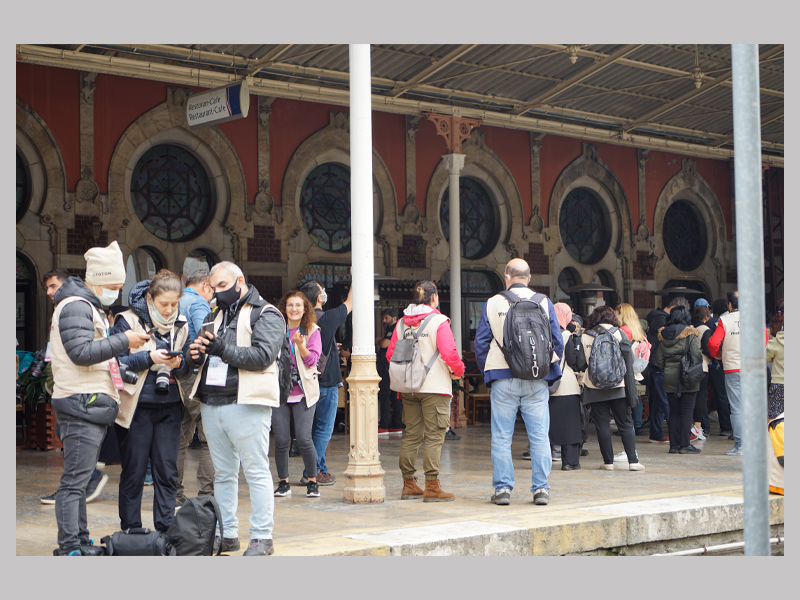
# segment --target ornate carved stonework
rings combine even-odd
[[[693,158],[682,158],[682,171],[689,175],[697,177],[696,162]]]
[[[410,142],[414,142],[416,134],[419,128],[418,123],[421,119],[421,117],[414,117],[409,120],[407,131],[407,136]]]
[[[283,224],[283,211],[281,206],[276,206],[273,197],[269,191],[269,182],[265,180],[261,180],[259,184],[259,190],[254,198],[253,209],[246,211],[245,220],[249,222],[253,219],[253,211],[259,214],[266,214],[271,216],[273,223]]]
[[[383,250],[383,259],[384,265],[387,269],[391,269],[391,244],[385,234],[380,234],[382,235],[376,236],[376,241],[382,246]]]
[[[59,238],[58,229],[50,214],[42,214],[40,217],[40,223],[43,225],[48,227],[50,236],[50,248],[53,255],[59,255]]]
[[[262,126],[266,127],[269,122],[269,117],[271,113],[271,106],[266,103],[261,103],[259,106],[259,120]]]
[[[168,86],[168,101],[170,101],[176,106],[180,107],[184,107],[188,98],[192,91],[184,87]]]
[[[82,202],[96,202],[101,208],[104,213],[108,213],[109,209],[99,196],[99,188],[93,177],[92,169],[85,165],[82,170],[82,176],[76,185],[75,192],[76,200]]]
[[[97,73],[81,72],[81,92],[85,101],[90,104],[93,100],[93,94],[97,84],[94,83]]]
[[[584,142],[583,145],[583,153],[585,158],[597,162],[598,160],[598,145]]]
[[[338,111],[329,111],[330,121],[330,126],[336,129],[341,129],[350,132],[350,117],[349,113],[342,112]]]
[[[508,252],[510,257],[513,258],[519,258],[520,255],[514,243],[509,242],[505,244],[506,251]]]
[[[641,214],[637,233],[636,240],[644,242],[649,241],[650,233],[646,223],[646,216]]]
[[[461,154],[461,144],[470,137],[473,128],[478,127],[483,119],[475,119],[460,117],[453,115],[442,115],[426,112],[422,114],[433,122],[438,134],[445,138],[449,154]]]
[[[242,246],[239,233],[236,232],[234,226],[228,224],[225,228],[226,233],[231,236],[232,241],[233,245],[233,249],[234,261],[238,264],[242,264],[244,257],[243,258]]]
[[[532,211],[532,215],[529,224],[531,231],[538,234],[542,232],[544,227],[543,220],[540,215],[540,209],[538,205],[534,205]]]

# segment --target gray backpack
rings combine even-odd
[[[423,364],[419,347],[419,338],[429,321],[435,313],[431,313],[422,321],[416,331],[406,327],[404,322],[400,320],[397,340],[389,366],[390,390],[402,393],[414,393],[419,391],[423,385],[428,373],[440,354],[437,348],[428,364]]]
[[[592,330],[586,331],[586,334],[595,338],[591,348],[588,364],[588,376],[593,386],[602,389],[606,389],[615,387],[622,383],[627,371],[626,366],[619,343],[613,334],[620,329],[613,327],[608,329],[599,326]],[[623,336],[626,342],[627,337]]]

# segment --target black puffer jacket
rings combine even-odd
[[[669,314],[661,308],[656,308],[648,313],[646,319],[648,324],[647,339],[651,345],[650,362],[651,365],[656,365],[655,358],[658,348],[660,342],[658,338],[658,331],[665,326]]]
[[[701,352],[700,335],[698,330],[693,327],[680,324],[665,326],[658,335],[660,344],[655,357],[655,364],[664,372],[664,391],[668,393],[675,393],[680,369],[680,361],[687,349],[687,340],[689,351],[698,361],[702,361]],[[691,393],[699,391],[700,381],[692,388],[683,388],[683,392]]]
[[[253,311],[259,311],[266,304],[255,287],[248,285],[249,291],[245,296],[227,310],[223,316],[223,326],[228,325],[219,343],[209,346],[210,354],[221,356],[222,360],[229,365],[225,387],[217,386],[207,386],[206,381],[208,366],[205,355],[201,353],[199,361],[193,364],[198,367],[202,365],[199,375],[201,379],[197,392],[198,399],[205,404],[214,405],[222,405],[236,403],[238,394],[238,370],[253,371],[262,371],[275,361],[281,348],[286,333],[284,321],[278,314],[270,310],[261,314],[253,328],[250,347],[240,347],[236,345],[236,333],[239,325],[238,321],[241,307],[247,304],[253,305]],[[217,314],[216,310],[207,317],[206,322],[212,322]],[[191,355],[188,351],[185,356],[191,362]]]
[[[85,367],[105,362],[126,350],[130,344],[125,333],[116,334],[104,339],[94,340],[95,331],[92,310],[103,313],[103,309],[98,297],[77,277],[71,277],[59,288],[54,297],[56,307],[62,300],[75,296],[86,299],[93,305],[91,309],[85,302],[71,302],[61,312],[58,325],[62,342],[69,358],[76,365]]]

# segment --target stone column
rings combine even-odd
[[[91,72],[80,72],[81,86],[79,104],[79,138],[80,148],[81,178],[76,185],[75,194],[77,202],[93,202],[98,201],[103,212],[108,214],[109,208],[98,199],[99,188],[94,178],[94,109],[93,94],[96,87],[95,80],[97,73]]]
[[[461,275],[460,237],[460,213],[459,180],[460,172],[464,165],[465,155],[456,153],[442,156],[449,175],[449,235],[450,257],[450,318],[457,351],[460,356],[462,352]]]
[[[374,346],[374,252],[373,241],[371,95],[370,44],[351,44],[349,48],[350,68],[350,108],[351,200],[353,323],[352,369],[348,380],[350,395],[350,449],[348,466],[345,472],[344,500],[353,503],[384,502],[385,491],[378,450],[378,385],[380,381],[375,364],[376,358]]]

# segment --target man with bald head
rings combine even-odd
[[[542,380],[521,379],[514,376],[501,350],[505,320],[511,303],[504,294],[498,294],[487,300],[477,328],[474,344],[476,359],[484,377],[485,385],[490,388],[493,475],[494,494],[491,500],[498,505],[508,505],[514,485],[514,473],[511,446],[517,412],[521,411],[527,432],[531,457],[533,502],[538,505],[549,504],[548,479],[552,464],[549,436],[549,395],[547,382],[561,377],[559,363],[564,350],[562,337],[553,305],[549,299],[528,287],[530,280],[530,268],[526,261],[517,258],[510,261],[505,268],[505,279],[507,290],[520,299],[531,299],[539,304],[549,320],[551,341],[554,350],[548,375]]]

